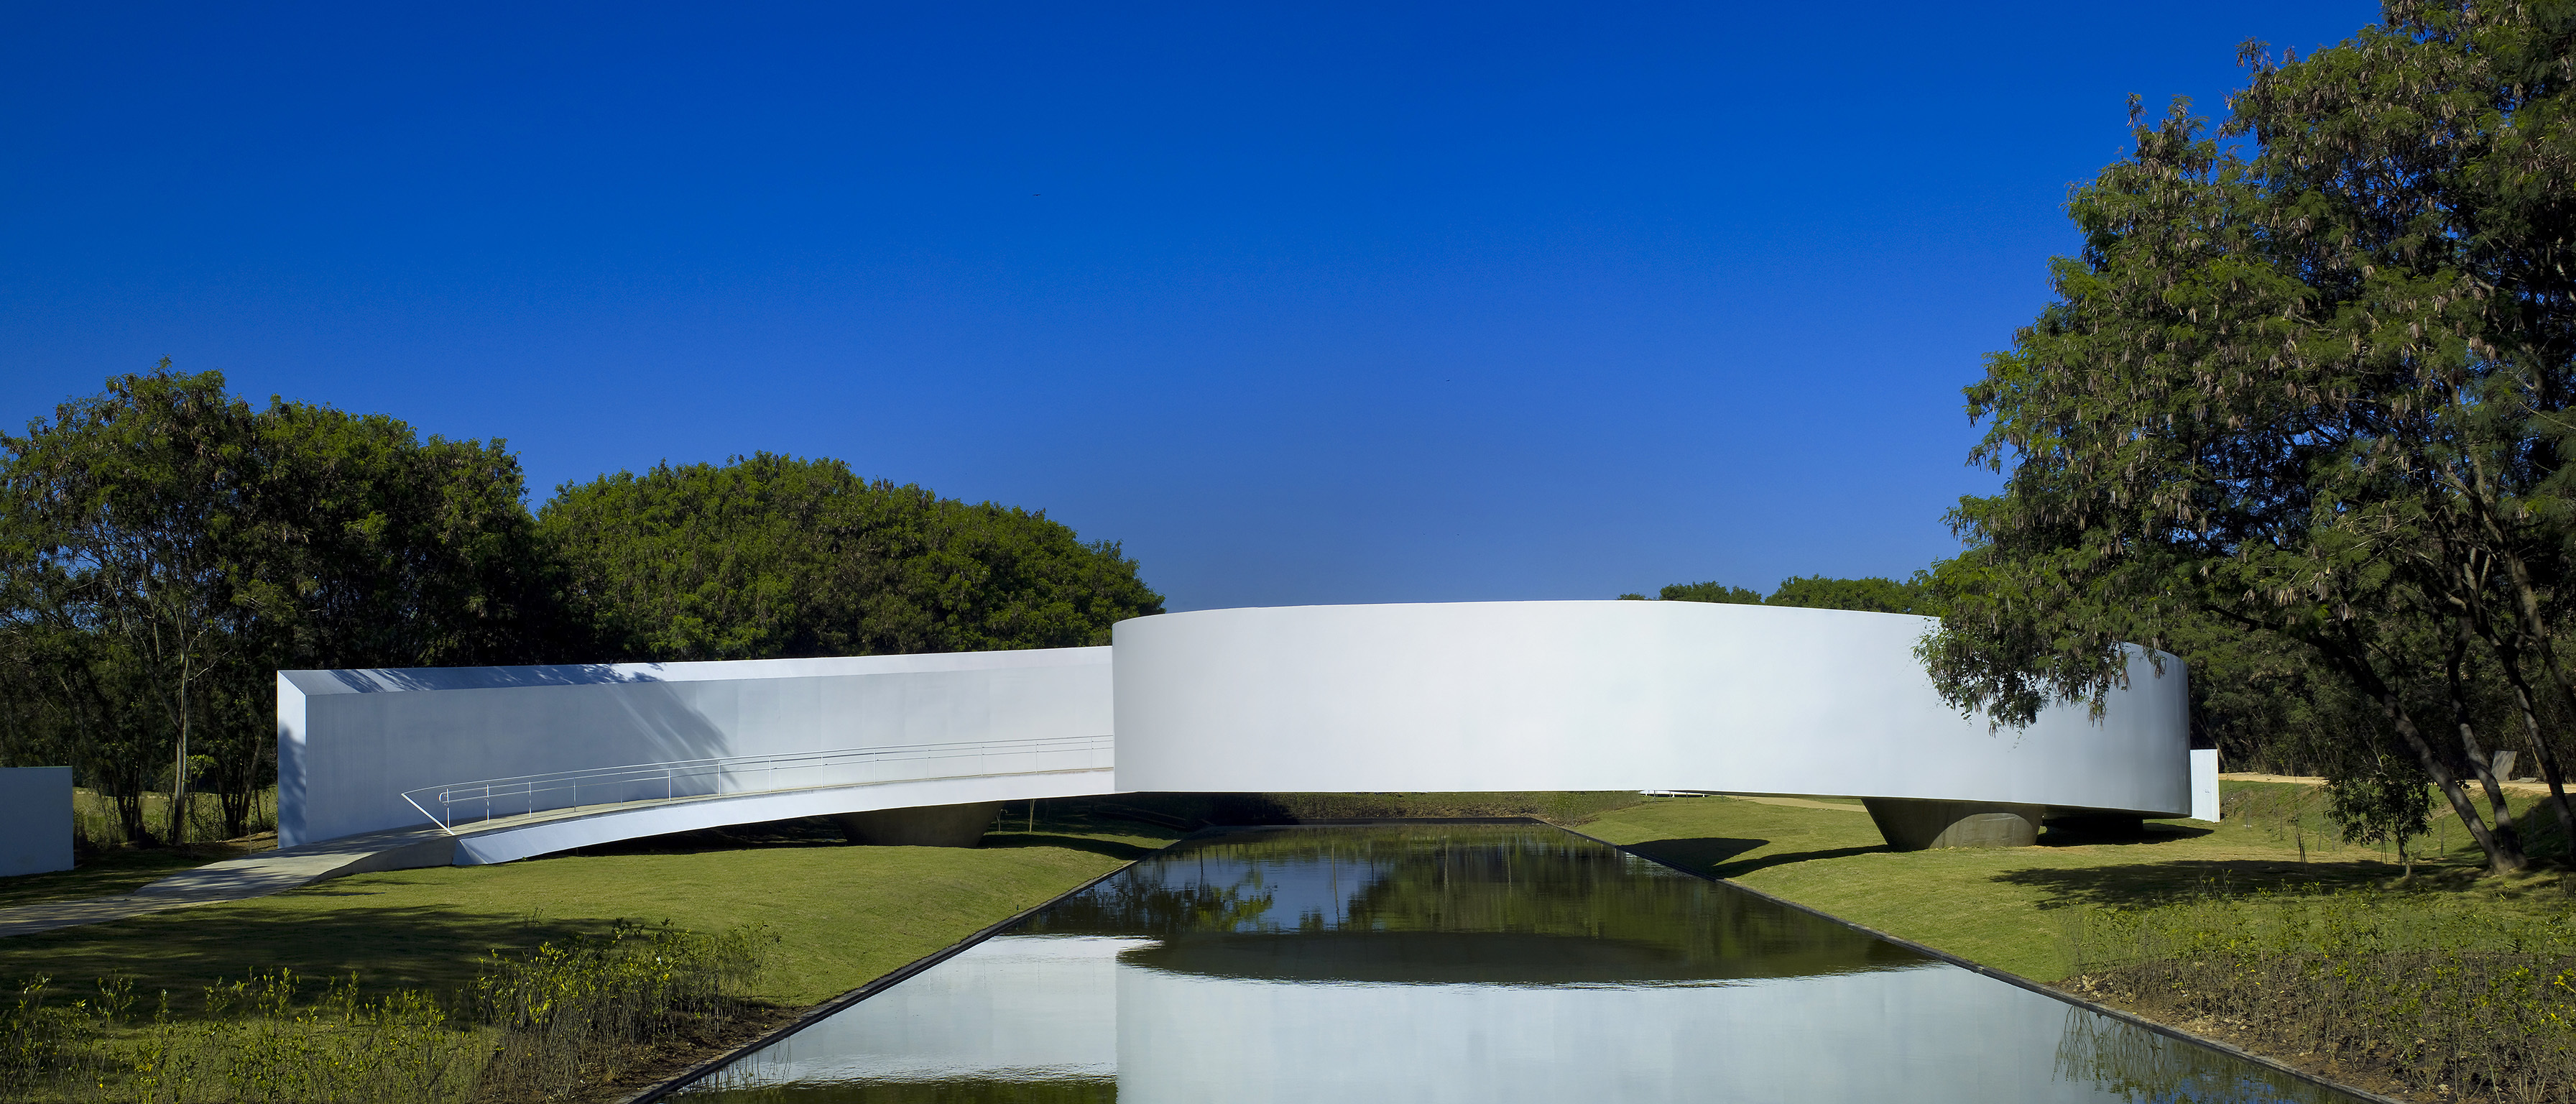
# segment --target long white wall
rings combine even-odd
[[[1991,732],[1984,717],[1963,717],[1939,700],[1911,650],[1933,619],[1875,613],[1680,602],[1568,601],[1282,607],[1201,611],[1127,620],[1114,628],[1119,785],[1143,791],[1441,791],[1663,789],[1969,800],[2179,815],[2190,812],[2185,671],[2169,656],[2160,675],[2143,652],[2097,722],[2083,706],[2049,708],[2029,730]]]
[[[1931,619],[1838,611],[1633,600],[1253,608],[1160,615],[1119,623],[1111,648],[655,665],[281,672],[278,684],[281,842],[290,845],[426,823],[402,791],[443,784],[651,763],[917,744],[1115,735],[1115,776],[1094,776],[1098,791],[1397,791],[1671,789],[1965,800],[2178,815],[2192,811],[2183,666],[2168,656],[2160,674],[2142,651],[2099,720],[2080,707],[2050,708],[2031,729],[1997,732],[1941,703],[1911,652]],[[997,765],[836,779],[833,785],[1111,765],[1104,762],[1040,767]],[[574,805],[664,795],[591,791]],[[726,794],[772,787],[725,783]]]
[[[278,674],[281,846],[425,824],[426,818],[401,797],[402,791],[450,783],[637,764],[944,742],[1106,736],[1112,729],[1109,647],[760,661],[534,667],[289,671]]]

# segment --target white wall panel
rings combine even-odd
[[[406,790],[449,783],[637,764],[919,743],[1107,735],[1113,722],[1108,647],[979,653],[732,662],[534,667],[280,672],[278,687],[282,845],[422,824],[425,818],[399,796]]]
[[[1911,650],[1932,619],[1856,612],[1678,602],[1596,601],[1317,606],[1198,611],[1124,621],[1115,630],[1120,784],[1147,791],[1408,791],[1670,789],[1976,800],[2179,815],[2190,810],[2185,675],[2169,656],[2160,675],[2143,652],[2097,722],[2083,706],[2049,708],[2029,730],[1991,732],[1984,717],[1963,717],[1939,700]]]
[[[73,773],[70,767],[0,768],[0,877],[73,869],[74,863],[73,840]]]

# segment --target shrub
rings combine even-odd
[[[2562,910],[2533,917],[2474,900],[2373,890],[2202,897],[2147,909],[2087,911],[2071,929],[2078,974],[2066,988],[2123,1003],[2166,1021],[2234,1035],[2275,1053],[2307,1054],[2417,1090],[2511,1102],[2576,1101],[2576,919]]]

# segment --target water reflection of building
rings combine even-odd
[[[2140,1031],[2067,1006],[1946,965],[1721,982],[1626,985],[1295,983],[1166,970],[1139,964],[1159,941],[1102,937],[1001,936],[768,1050],[730,1079],[730,1085],[937,1084],[981,1100],[970,1088],[1113,1082],[1121,1104],[1214,1101],[1405,1101],[1746,1100],[1989,1102],[2127,1100],[2138,1070],[2066,1061],[2068,1032],[2081,1031],[2086,1056]],[[2230,1100],[2263,1100],[2273,1088],[2220,1076],[2189,1058],[2157,1072],[2227,1086]]]
[[[1538,827],[1422,827],[1252,830],[1188,842],[734,1066],[721,1086],[795,1086],[796,1100],[1093,1101],[1647,1101],[1725,1099],[1826,1101],[2323,1100],[2331,1096],[2200,1046],[2165,1046],[2140,1029],[1956,967],[1827,919],[1644,862],[1570,834]]]

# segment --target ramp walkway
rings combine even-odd
[[[1097,794],[1115,790],[1113,770],[1089,766],[940,775],[936,771],[986,765],[1032,767],[1107,758],[1107,737],[1034,741],[981,742],[846,749],[787,756],[742,757],[627,766],[428,787],[404,794],[431,824],[344,837],[215,862],[149,883],[130,894],[0,908],[0,937],[113,921],[160,911],[259,897],[351,874],[440,866],[500,863],[604,843],[706,828],[885,809]],[[582,798],[655,791],[662,795],[572,804]]]
[[[373,871],[448,864],[456,843],[442,828],[427,827],[368,834],[218,861],[151,882],[131,893],[0,908],[0,938],[124,919],[143,914],[267,895],[329,878]]]

